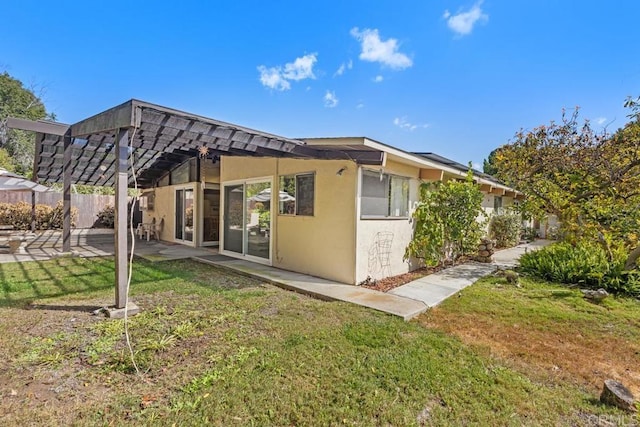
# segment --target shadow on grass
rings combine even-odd
[[[31,309],[34,307],[25,307],[35,300],[87,294],[115,288],[115,266],[113,257],[93,258],[68,258],[64,257],[46,261],[37,261],[6,263],[1,265],[0,272],[0,287],[2,291],[0,298],[0,307],[18,307]],[[135,283],[152,283],[171,277],[170,273],[158,270],[156,275],[145,263],[137,263],[142,264],[141,268],[135,270]],[[89,310],[88,305],[81,310]],[[68,309],[61,305],[61,309]]]
[[[115,266],[113,257],[75,258],[59,258],[51,260],[8,263],[2,264],[0,271],[0,307],[16,307],[28,309],[40,308],[48,310],[89,311],[100,307],[79,306],[75,307],[58,304],[47,305],[43,304],[30,305],[33,301],[70,296],[81,297],[115,288]],[[216,292],[258,287],[261,282],[209,265],[190,260],[178,260],[159,263],[152,263],[137,257],[134,263],[132,287],[136,287],[146,293],[152,293],[158,290],[178,289],[181,283],[206,289]],[[178,282],[164,282],[176,278]]]
[[[87,313],[91,313],[97,310],[102,308],[102,306],[92,305],[60,305],[38,304],[30,304],[26,306],[25,305],[25,309],[30,310],[60,311],[76,312]]]

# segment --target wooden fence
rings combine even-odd
[[[111,195],[71,194],[71,206],[78,209],[78,219],[75,228],[91,228],[96,224],[97,218],[97,214],[108,205],[114,206],[115,202],[115,197]],[[9,192],[0,192],[0,203],[15,203],[23,201],[31,204],[31,192]],[[62,193],[52,192],[35,193],[36,200],[36,204],[40,204],[54,206],[62,199]]]

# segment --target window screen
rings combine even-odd
[[[407,217],[409,214],[409,179],[402,177],[371,171],[363,171],[362,187],[361,192],[361,217]]]

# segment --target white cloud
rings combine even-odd
[[[467,11],[461,11],[453,16],[447,9],[442,16],[447,20],[448,27],[459,36],[467,35],[471,33],[476,23],[486,23],[490,17],[481,10],[482,0],[476,3]]]
[[[373,82],[378,83],[382,82],[384,79],[385,78],[381,75],[378,75],[372,79]]]
[[[260,74],[260,82],[266,87],[273,89],[282,91],[290,89],[290,83],[283,77],[279,68],[268,68],[262,65],[257,67]]]
[[[353,62],[354,61],[350,60],[346,63],[342,63],[339,67],[334,74],[334,77],[338,76],[343,75],[346,70],[349,69],[349,70],[352,69],[353,65]]]
[[[293,62],[285,64],[284,67],[280,66],[267,68],[264,64],[257,67],[260,74],[260,82],[266,87],[281,91],[289,90],[291,87],[290,81],[297,81],[307,79],[315,79],[313,68],[317,60],[317,54],[313,53],[296,58]]]
[[[393,120],[393,124],[404,130],[413,131],[419,128],[428,128],[430,124],[413,124],[407,121],[406,117],[397,117]]]
[[[335,92],[329,91],[327,90],[323,99],[324,99],[324,103],[325,107],[329,108],[333,108],[337,106],[339,102],[338,98],[336,97]]]
[[[604,125],[607,121],[607,118],[603,117],[599,117],[595,119],[596,124],[600,125],[600,126]]]
[[[399,45],[396,39],[390,38],[385,41],[381,40],[377,29],[365,29],[361,31],[356,26],[350,32],[352,36],[361,42],[361,47],[362,51],[358,57],[362,60],[372,62],[378,62],[394,69],[401,70],[412,66],[413,62],[408,56],[398,51]]]
[[[359,102],[356,106],[357,109],[361,109],[365,107],[365,104],[363,102]]]
[[[309,54],[302,57],[296,58],[294,62],[285,64],[283,76],[288,80],[293,80],[297,81],[309,78],[314,79],[313,67],[317,61],[317,53]]]

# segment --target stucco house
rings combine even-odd
[[[272,157],[220,156],[212,160],[195,157],[177,166],[156,180],[155,187],[144,192],[144,197],[153,203],[145,203],[144,222],[163,223],[159,239],[194,246],[217,245],[221,254],[350,284],[357,284],[368,278],[376,279],[408,272],[417,266],[403,260],[404,251],[412,236],[412,211],[419,197],[419,187],[422,182],[464,178],[468,167],[431,153],[411,153],[362,137],[350,138],[320,138],[304,139],[305,144],[321,152],[341,153],[344,159],[308,159]],[[484,194],[483,206],[488,213],[511,204],[520,195],[489,176],[476,172],[475,177]],[[348,156],[350,152],[370,152],[370,158],[380,158],[379,165],[362,165]]]
[[[73,124],[9,118],[8,127],[36,132],[34,180],[43,183],[63,182],[63,251],[70,251],[70,190],[72,184],[114,186],[116,195],[116,307],[123,308],[127,277],[127,188],[136,185],[144,191],[139,205],[144,209],[143,222],[156,224],[155,230],[161,240],[197,247],[217,246],[222,254],[350,284],[358,284],[368,277],[376,279],[409,271],[416,266],[403,260],[403,254],[412,234],[411,214],[417,202],[420,182],[463,178],[468,170],[466,166],[431,153],[411,153],[364,137],[292,139],[133,99]],[[509,205],[521,195],[487,175],[474,171],[475,179],[485,195],[483,207],[489,212]]]

